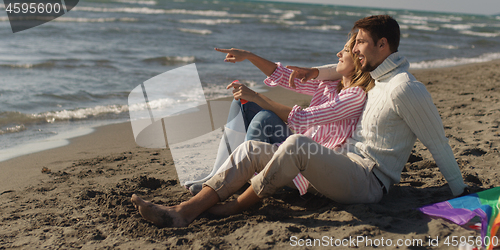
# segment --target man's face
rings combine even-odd
[[[374,70],[382,63],[385,58],[382,58],[379,52],[379,47],[377,43],[375,43],[370,35],[366,30],[360,29],[357,34],[356,41],[353,51],[355,55],[359,57],[361,65],[362,65],[361,70],[364,72],[370,72]]]

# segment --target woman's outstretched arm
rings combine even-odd
[[[275,63],[254,54],[248,51],[234,48],[230,49],[223,49],[215,48],[215,50],[227,54],[225,61],[233,63],[240,62],[245,60],[249,60],[253,64],[266,75],[269,76],[274,72],[277,67]]]

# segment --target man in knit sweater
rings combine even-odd
[[[323,147],[308,137],[301,135],[292,135],[276,150],[273,145],[254,141],[246,141],[236,149],[227,161],[229,168],[215,175],[197,195],[179,205],[170,207],[152,204],[133,195],[132,201],[144,218],[160,226],[186,226],[205,210],[220,215],[233,214],[245,209],[289,183],[298,173],[302,174],[318,192],[335,201],[345,203],[370,203],[380,201],[384,193],[388,192],[391,185],[399,182],[401,173],[417,138],[429,149],[455,196],[462,194],[466,186],[446,137],[440,116],[426,88],[408,72],[409,62],[398,53],[400,31],[397,22],[389,16],[383,15],[364,18],[356,22],[353,29],[359,30],[353,52],[361,59],[362,69],[369,72],[375,80],[375,86],[368,94],[368,101],[352,137],[340,148],[333,150]],[[297,70],[299,77],[325,79],[331,78],[327,68]],[[251,186],[236,199],[228,203],[215,205],[237,191],[255,172],[260,173],[251,179]]]
[[[386,189],[395,183],[399,182],[401,173],[417,138],[428,148],[441,171],[447,180],[452,193],[456,196],[462,194],[466,188],[452,151],[445,136],[441,119],[429,93],[423,84],[416,80],[414,76],[408,72],[409,64],[406,58],[400,55],[398,51],[400,31],[397,22],[388,15],[378,15],[364,18],[356,22],[353,28],[359,30],[354,51],[359,57],[364,71],[368,71],[375,80],[375,86],[368,94],[368,102],[356,130],[346,144],[348,149],[371,160],[375,163],[373,172],[382,183]],[[335,65],[327,65],[316,69],[311,69],[301,72],[303,80],[309,78],[326,79],[338,77],[333,72]]]

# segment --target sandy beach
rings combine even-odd
[[[297,191],[284,191],[267,198],[244,213],[224,218],[203,214],[186,228],[159,228],[142,219],[129,200],[133,192],[147,200],[166,205],[174,205],[191,198],[189,192],[178,183],[176,172],[169,149],[150,149],[138,147],[135,143],[130,123],[101,126],[92,134],[72,139],[69,145],[0,162],[0,249],[35,249],[39,248],[56,249],[107,249],[111,248],[130,249],[253,249],[288,248],[298,243],[298,239],[327,239],[340,240],[361,236],[365,239],[390,241],[422,242],[423,246],[385,246],[381,249],[429,249],[429,239],[440,239],[438,249],[458,249],[444,245],[441,240],[448,236],[478,236],[477,232],[466,229],[441,219],[430,219],[414,209],[425,205],[453,198],[429,151],[417,141],[399,184],[394,186],[381,202],[374,204],[343,205],[321,197],[311,195],[299,196]],[[412,71],[430,92],[443,120],[445,131],[466,182],[474,192],[500,186],[500,132],[498,128],[500,121],[500,60],[484,63],[447,68]],[[277,88],[264,93],[271,99],[289,105],[307,105],[310,97]],[[358,248],[373,248],[363,243]]]

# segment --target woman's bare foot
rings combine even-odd
[[[190,224],[186,219],[182,217],[178,210],[177,206],[169,207],[161,205],[154,204],[150,202],[144,200],[137,196],[138,195],[132,194],[131,200],[134,205],[139,211],[142,217],[147,220],[159,227],[185,227]]]

